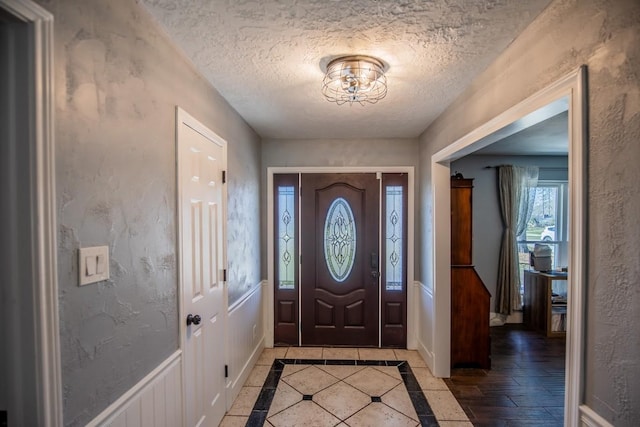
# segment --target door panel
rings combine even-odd
[[[379,182],[374,174],[302,174],[302,222],[301,226],[302,262],[301,294],[302,314],[302,345],[344,345],[377,346],[379,342],[379,273],[378,269],[379,239]]]
[[[224,308],[222,275],[224,259],[224,241],[223,224],[224,204],[222,182],[222,175],[225,159],[225,149],[223,145],[179,120],[178,155],[179,192],[180,196],[180,244],[181,286],[185,320],[187,315],[200,316],[195,322],[182,321],[180,326],[185,328],[183,335],[186,426],[218,425],[225,413],[224,382]]]

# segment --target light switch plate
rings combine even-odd
[[[82,286],[102,281],[109,279],[109,246],[100,246],[96,247],[79,248],[78,252],[79,286]]]

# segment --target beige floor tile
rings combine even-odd
[[[302,370],[310,368],[313,365],[300,365],[286,364],[284,367],[281,377],[282,378],[289,376],[293,374]]]
[[[334,359],[351,360],[358,360],[358,349],[354,348],[323,348],[323,352],[322,359],[329,359],[336,360]]]
[[[402,377],[397,367],[393,366],[372,366],[372,368],[384,373],[394,378],[402,380]]]
[[[433,376],[428,368],[412,368],[412,371],[417,380],[420,385],[422,390],[449,390],[445,382],[441,378],[437,378]]]
[[[403,382],[381,397],[382,402],[386,404],[401,413],[419,422],[419,419],[405,385]]]
[[[427,367],[426,363],[418,351],[414,350],[410,350],[394,349],[394,352],[398,360],[404,360],[408,361],[411,368],[418,367]]]
[[[310,367],[281,379],[302,394],[311,395],[315,394],[333,384],[337,383],[339,380],[333,376],[314,366],[310,366]]]
[[[276,358],[284,358],[288,350],[288,347],[277,347],[273,348],[265,348],[256,363],[258,365],[267,365],[271,366]]]
[[[245,382],[244,386],[261,387],[264,385],[264,382],[271,368],[271,365],[256,365],[253,369]]]
[[[248,418],[247,416],[232,416],[227,415],[223,419],[219,426],[220,427],[243,427],[246,425]]]
[[[455,398],[450,391],[436,390],[423,390],[424,394],[438,421],[469,421],[466,415]]]
[[[371,397],[363,393],[349,385],[343,382],[339,382],[321,391],[313,396],[313,401],[332,414],[341,420],[344,420],[371,403]]]
[[[396,360],[395,352],[391,349],[364,348],[359,348],[358,351],[360,360]]]
[[[291,359],[322,359],[322,355],[323,349],[319,347],[289,347],[289,348],[286,354],[286,358]]]
[[[371,396],[381,396],[399,384],[401,380],[394,378],[371,367],[368,367],[349,377],[344,380],[346,383]]]
[[[258,396],[261,390],[261,387],[242,387],[237,397],[229,411],[228,411],[227,415],[232,415],[249,416],[252,410]]]
[[[365,366],[359,365],[317,365],[318,368],[340,379],[344,379],[366,368]]]
[[[277,389],[270,407],[268,413],[268,417],[272,416],[285,409],[288,408],[301,401],[303,396],[285,382],[281,381],[278,385]]]
[[[397,427],[414,427],[418,425],[418,422],[396,411],[383,403],[374,402],[369,404],[369,405],[345,421],[350,427],[392,426]]]
[[[335,417],[312,401],[302,401],[297,404],[269,418],[268,421],[276,427],[297,427],[301,426],[310,427],[317,427],[334,426],[341,421]]]
[[[440,427],[473,427],[473,424],[469,421],[438,421]]]

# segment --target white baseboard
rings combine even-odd
[[[182,354],[181,350],[177,350],[140,381],[114,402],[95,418],[87,424],[87,427],[109,426],[128,427],[151,425],[182,425],[183,421],[182,414],[182,379],[181,370]]]
[[[418,351],[431,371],[433,372],[433,367],[434,357],[433,352],[429,351],[425,345],[421,342],[418,342]]]
[[[579,405],[580,419],[580,426],[589,427],[613,427],[613,425],[611,424],[589,407],[585,405]]]
[[[228,322],[229,327],[228,336],[228,356],[229,376],[226,383],[226,396],[227,410],[230,408],[247,379],[265,346],[265,334],[263,310],[265,294],[263,284],[259,283],[241,298],[229,311]]]
[[[227,396],[231,399],[228,399],[227,406],[230,408],[241,389],[251,372],[265,347],[264,344],[264,336],[255,347],[250,356],[234,378],[230,378],[227,384]]]

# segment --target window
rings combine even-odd
[[[338,282],[342,282],[347,279],[353,267],[355,261],[356,245],[357,240],[356,233],[356,226],[352,210],[348,202],[344,198],[340,197],[333,201],[328,210],[327,216],[325,220],[324,231],[324,249],[325,261],[329,271],[334,280]]]
[[[407,264],[406,260],[407,218],[407,176],[403,174],[383,174],[382,211],[382,284],[385,292],[395,293],[406,290],[406,272]]]
[[[387,291],[400,291],[403,289],[404,277],[404,263],[403,259],[404,239],[404,209],[403,186],[389,185],[385,187],[385,245],[385,263],[385,286]]]
[[[537,185],[532,213],[525,232],[523,236],[518,236],[519,250],[519,260],[521,276],[521,283],[524,283],[523,276],[523,271],[530,268],[530,254],[536,243],[549,245],[552,252],[552,268],[564,267],[568,264],[567,219],[568,194],[566,181],[541,181]]]
[[[279,175],[274,178],[275,198],[274,214],[275,218],[275,278],[278,289],[285,290],[295,290],[298,279],[298,244],[297,239],[298,229],[297,218],[298,218],[297,207],[298,190],[297,175]]]

